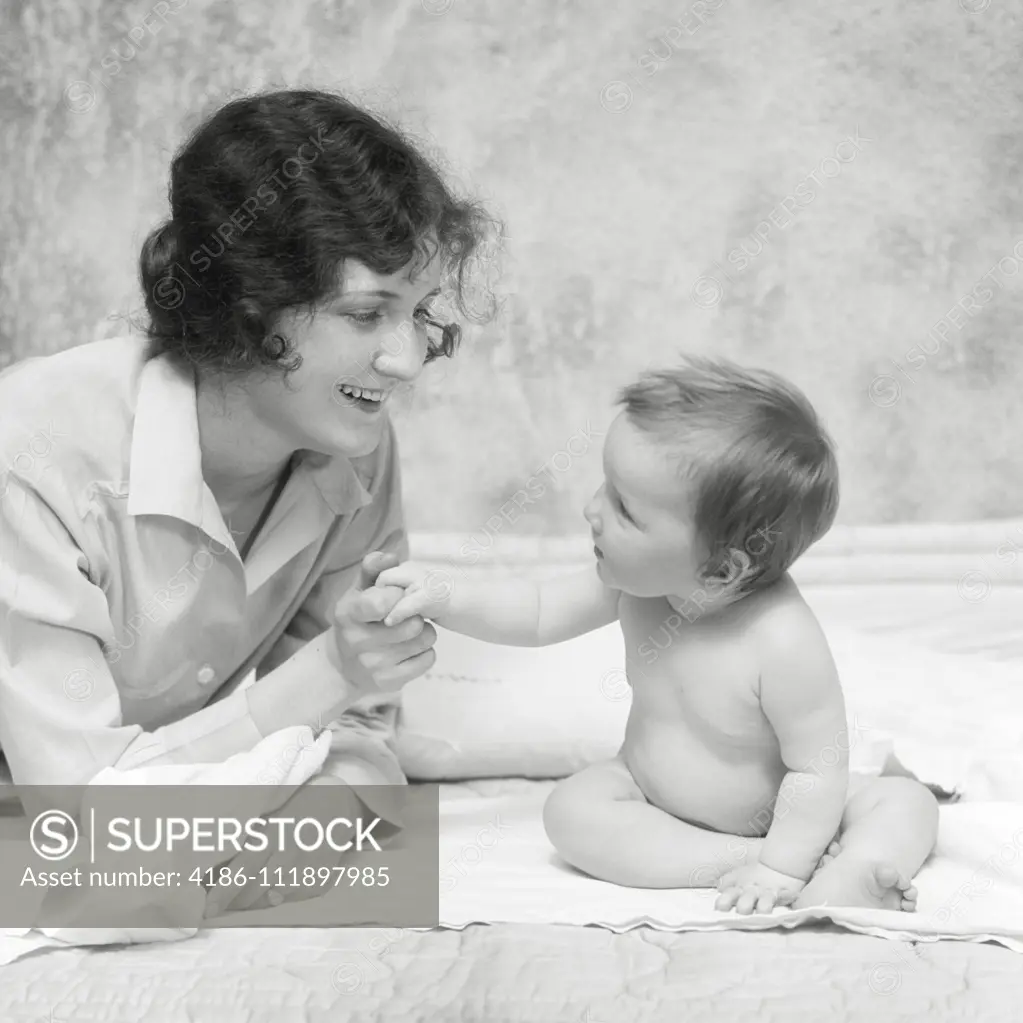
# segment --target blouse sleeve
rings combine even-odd
[[[103,652],[102,637],[113,632],[105,593],[88,576],[88,559],[58,515],[31,486],[8,473],[0,506],[0,745],[16,785],[85,785],[104,767],[128,768],[161,763],[220,762],[237,752],[251,749],[262,737],[251,715],[244,691],[152,732],[123,723],[120,695]]]

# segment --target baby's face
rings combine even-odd
[[[679,596],[686,599],[698,588],[697,573],[706,556],[690,517],[691,501],[684,482],[663,448],[649,435],[636,428],[623,412],[610,425],[604,447],[604,483],[583,511],[592,532],[599,575],[606,585],[639,597]]]

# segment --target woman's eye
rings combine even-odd
[[[427,344],[424,363],[428,363],[442,356],[447,357],[451,356],[457,343],[457,334],[453,334],[453,328],[438,321],[433,313],[427,308],[416,309],[414,316],[417,329],[426,340]]]

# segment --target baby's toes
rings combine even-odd
[[[837,855],[836,847],[834,843],[820,858],[812,876],[814,876],[833,862]]]
[[[888,863],[882,863],[874,866],[874,876],[877,882],[885,889],[891,889],[895,888],[905,890],[908,886],[894,866]]]
[[[913,912],[917,909],[918,893],[916,887],[910,885],[902,894],[902,911],[907,912]]]

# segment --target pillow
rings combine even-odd
[[[395,740],[401,766],[410,780],[438,781],[496,777],[560,778],[615,755],[621,745],[632,697],[624,672],[624,645],[618,623],[566,642],[540,649],[491,645],[438,628],[435,667],[403,688]]]
[[[624,669],[624,646],[617,622],[600,630],[556,646],[534,649],[487,644],[439,629],[435,669],[405,686],[395,732],[395,750],[406,776],[413,781],[449,781],[496,777],[561,778],[618,753],[632,700]],[[825,628],[846,697],[849,725],[850,765],[856,771],[877,773],[893,750],[905,765],[927,780],[951,789],[958,786],[978,761],[1018,750],[1019,721],[1023,715],[1023,665],[985,662],[982,658],[952,655],[830,623]]]
[[[435,669],[404,687],[396,731],[396,753],[409,781],[451,781],[493,777],[562,778],[616,754],[621,746],[631,703],[631,692],[624,669],[624,644],[618,623],[546,649],[492,645],[439,629]],[[876,774],[892,746],[888,735],[850,713],[852,767]],[[836,657],[853,676],[873,675],[880,659],[863,650],[864,636],[841,633]],[[850,664],[851,648],[858,650]]]

